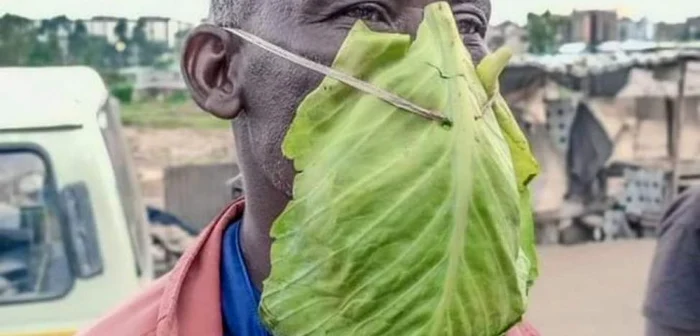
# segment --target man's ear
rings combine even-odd
[[[238,71],[237,67],[240,63],[240,54],[241,40],[219,27],[212,25],[201,25],[194,29],[189,35],[185,43],[181,61],[181,71],[193,98],[199,107],[219,118],[226,119],[233,119],[240,113],[243,107],[241,84],[238,78]]]

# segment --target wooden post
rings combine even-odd
[[[682,124],[684,113],[684,103],[686,75],[686,69],[687,65],[685,60],[681,59],[679,67],[680,67],[680,78],[678,82],[678,93],[677,98],[671,131],[672,131],[671,138],[673,142],[672,149],[672,174],[670,194],[671,198],[669,202],[677,196],[680,187],[681,165],[681,142]]]

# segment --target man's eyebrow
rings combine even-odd
[[[293,0],[299,2],[299,6],[302,12],[308,14],[314,14],[321,15],[328,14],[327,12],[333,8],[336,3],[340,3],[340,8],[342,4],[347,2],[347,0]]]

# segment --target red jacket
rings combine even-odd
[[[120,307],[91,327],[79,333],[78,336],[206,336],[223,335],[223,321],[221,313],[220,272],[220,257],[224,232],[228,225],[237,221],[243,214],[244,204],[242,200],[232,204],[203,231],[197,241],[181,258],[171,272],[153,283],[139,295]],[[535,330],[524,322],[509,332],[507,336],[540,336]]]

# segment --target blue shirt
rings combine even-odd
[[[248,274],[240,244],[239,233],[241,225],[241,220],[227,227],[223,240],[221,270],[221,294],[222,313],[224,324],[224,332],[226,336],[272,336],[264,328],[258,313],[258,308],[260,301],[260,293],[254,286]]]

